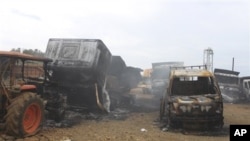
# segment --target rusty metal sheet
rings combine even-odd
[[[40,61],[51,62],[52,60],[48,58],[41,57],[37,57],[32,55],[25,54],[17,52],[9,51],[0,51],[0,57],[16,58],[22,59],[25,60],[31,60]]]
[[[199,69],[187,70],[183,69],[181,70],[172,70],[172,75],[170,75],[174,77],[187,76],[205,76],[207,77],[212,76],[214,75],[210,72],[206,70],[197,70]]]

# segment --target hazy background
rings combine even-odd
[[[235,57],[235,71],[241,71],[240,76],[250,75],[250,22],[250,13],[248,0],[39,0],[0,0],[0,50],[4,50],[8,51],[14,48],[46,50],[46,46],[49,38],[90,38],[101,39],[111,51],[113,55],[120,55],[126,62],[128,66],[140,67],[141,69],[150,68],[152,62],[177,61],[184,61],[186,65],[198,65],[203,63],[203,50],[211,46],[214,52],[214,68],[232,69],[232,58]]]

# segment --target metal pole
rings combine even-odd
[[[232,71],[234,71],[234,58],[233,56],[232,63]]]

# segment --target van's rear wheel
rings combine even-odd
[[[40,129],[42,121],[43,121],[44,113],[44,105],[42,100],[37,94],[29,92],[25,92],[13,100],[7,109],[7,113],[5,117],[6,123],[5,125],[6,129],[6,133],[13,136],[23,137],[33,135],[37,133]]]

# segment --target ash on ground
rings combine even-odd
[[[75,125],[80,123],[83,120],[94,120],[98,121],[105,120],[125,120],[130,115],[128,114],[132,111],[127,110],[129,109],[120,108],[116,108],[116,109],[107,114],[89,113],[82,114],[78,112],[71,111],[67,111],[65,114],[65,119],[60,122],[56,122],[53,120],[49,120],[49,119],[45,121],[44,125],[45,129],[47,127],[53,127],[60,128],[71,127]]]

